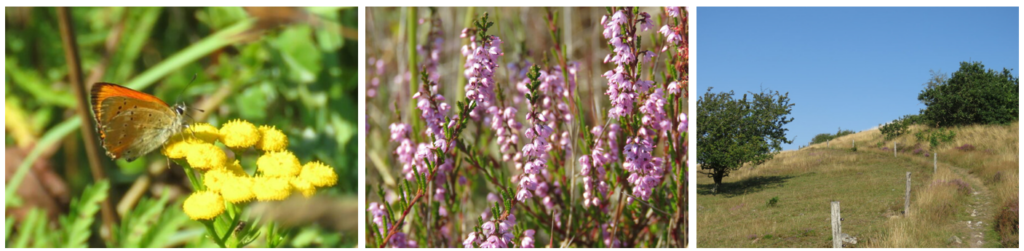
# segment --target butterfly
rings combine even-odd
[[[91,100],[100,140],[108,156],[115,160],[121,158],[130,162],[160,147],[172,136],[180,132],[185,125],[185,114],[186,108],[184,104],[169,105],[155,96],[118,85],[109,83],[97,83],[92,86],[91,93]]]

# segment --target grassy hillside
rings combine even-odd
[[[706,176],[698,176],[698,207],[697,234],[699,247],[831,247],[829,216],[829,201],[838,200],[842,203],[843,232],[858,238],[857,247],[983,247],[1017,246],[1017,235],[1015,231],[996,232],[993,222],[998,215],[1016,214],[1018,183],[1018,122],[1007,126],[976,126],[954,129],[957,135],[952,141],[931,149],[926,141],[919,141],[913,133],[927,128],[914,126],[908,134],[891,141],[884,141],[878,130],[870,130],[833,139],[829,145],[816,144],[797,151],[782,152],[771,161],[758,166],[746,165],[725,179],[718,195],[709,194],[714,181]],[[912,205],[908,216],[903,216],[905,172],[912,172]],[[938,151],[939,168],[937,173],[932,171],[932,155]],[[893,157],[892,142],[897,142],[898,157]],[[776,197],[779,201],[773,206],[768,205],[768,201]],[[857,151],[852,150],[853,141],[857,142]],[[965,227],[970,220],[975,228]]]

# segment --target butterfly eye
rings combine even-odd
[[[186,107],[185,109],[184,105],[177,105],[174,107],[174,111],[178,114],[184,114]]]

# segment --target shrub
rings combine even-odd
[[[889,123],[880,126],[879,130],[884,136],[886,140],[891,140],[906,133],[911,122],[915,121],[913,115],[906,115],[901,118],[895,120]]]
[[[855,132],[851,130],[843,130],[840,128],[835,134],[825,133],[823,133],[819,134],[812,138],[812,142],[808,144],[813,144],[824,143],[830,140],[843,136],[848,135],[856,133]]]
[[[769,207],[775,207],[779,200],[779,198],[780,197],[776,196],[767,201],[766,205]]]
[[[932,129],[925,129],[918,132],[914,134],[918,141],[925,141],[929,142],[930,147],[934,149],[944,143],[952,142],[956,135],[956,132],[950,129],[938,128]]]
[[[982,62],[961,62],[960,69],[949,78],[931,82],[920,93],[917,99],[925,104],[926,108],[921,110],[922,118],[939,127],[960,125],[981,124],[1003,124],[1018,120],[1019,105],[1019,78],[1012,75],[1010,70],[1004,68],[1001,73],[991,69],[986,70]]]
[[[957,150],[964,152],[971,151],[975,150],[975,146],[974,146],[970,144],[965,144],[959,147],[956,147]]]
[[[1015,198],[1006,202],[998,214],[996,219],[995,230],[999,235],[1001,244],[1008,249],[1010,247],[1015,248],[1019,247],[1019,199]]]

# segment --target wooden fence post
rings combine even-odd
[[[852,144],[853,148],[856,148],[855,140],[854,139]]]
[[[910,202],[911,188],[911,172],[907,172],[906,175],[906,189],[905,200],[904,215],[910,214],[909,213]]]
[[[936,151],[933,155],[934,158],[933,163],[933,173],[937,173],[937,153]]]
[[[841,226],[840,205],[840,201],[831,201],[831,219],[832,235],[833,239],[832,240],[833,248],[842,248],[842,233]]]
[[[895,141],[894,143],[894,148],[893,146],[894,153],[894,157],[897,157],[897,145]]]

